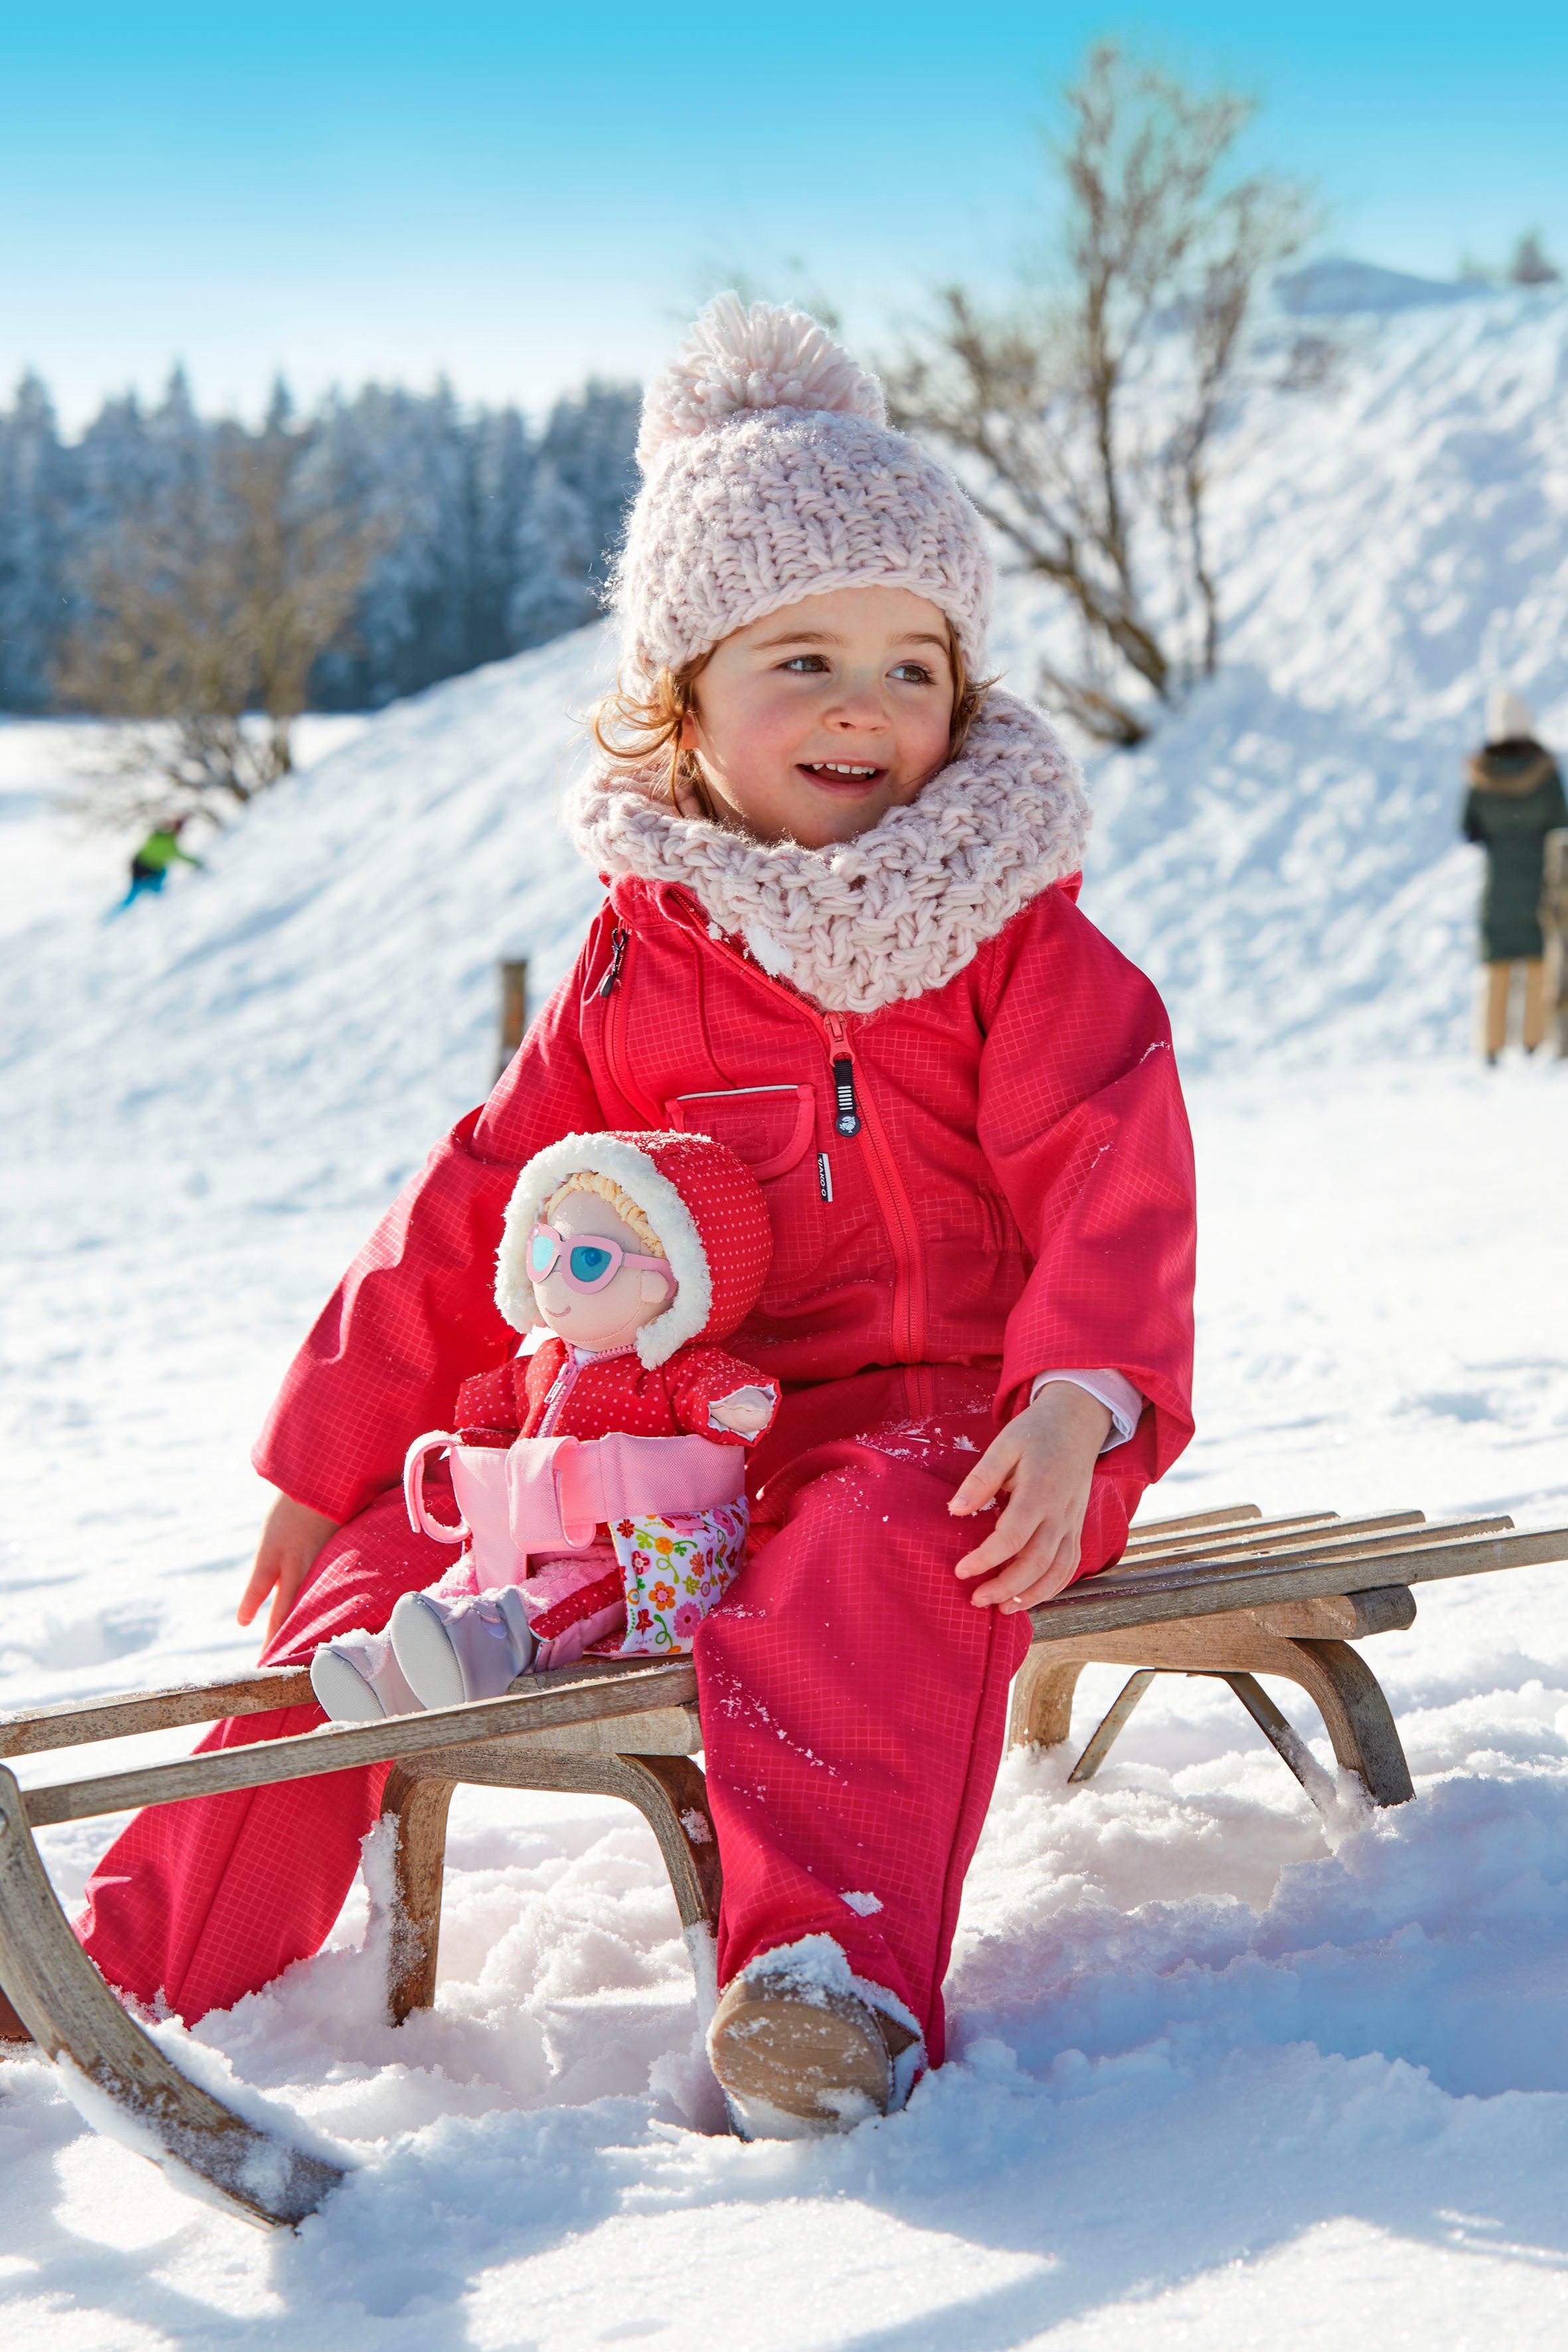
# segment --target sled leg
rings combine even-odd
[[[1386,1808],[1412,1801],[1415,1792],[1408,1764],[1388,1702],[1374,1675],[1356,1650],[1344,1641],[1310,1638],[1292,1641],[1287,1646],[1301,1657],[1304,1667],[1283,1669],[1306,1688],[1320,1709],[1339,1765],[1360,1775],[1374,1807]]]
[[[1085,1783],[1095,1775],[1141,1699],[1156,1676],[1157,1669],[1142,1669],[1130,1678],[1089,1739],[1068,1777],[1069,1783]]]
[[[1332,1780],[1317,1762],[1304,1742],[1252,1675],[1231,1671],[1218,1675],[1234,1692],[1320,1811],[1326,1812],[1331,1808],[1335,1793]]]
[[[95,2125],[122,2137],[175,2176],[194,2173],[236,2214],[258,2226],[293,2225],[315,2210],[343,2177],[342,2168],[260,2132],[182,2074],[158,2044],[124,2011],[76,1939],[43,1869],[14,1775],[0,1766],[0,1981],[41,2053],[60,2066],[74,2099]]]
[[[382,1816],[393,1818],[397,1832],[395,1862],[395,1906],[389,1955],[388,2006],[393,2023],[400,2025],[414,2010],[429,2008],[435,2002],[447,1821],[455,1782],[447,1778],[422,1776],[395,1766],[385,1781]]]
[[[395,1881],[399,1913],[393,1926],[387,2002],[395,2023],[435,2001],[446,1823],[452,1790],[458,1783],[584,1792],[617,1797],[637,1807],[654,1832],[689,1944],[694,1931],[715,1937],[722,1875],[702,1769],[686,1755],[573,1755],[495,1744],[406,1758],[387,1778],[383,1811],[398,1823]]]
[[[1014,1682],[1008,1732],[1008,1746],[1055,1747],[1069,1738],[1073,1696],[1085,1660],[1062,1662],[1052,1657],[1050,1645],[1041,1644],[1026,1656]]]
[[[721,1864],[702,1770],[691,1759],[677,1755],[616,1758],[626,1777],[623,1787],[606,1792],[623,1794],[643,1812],[658,1840],[684,1929],[704,1927],[716,1936],[721,1888]]]

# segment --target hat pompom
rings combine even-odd
[[[676,361],[653,382],[646,395],[637,456],[645,471],[669,440],[710,431],[738,414],[778,408],[851,413],[880,426],[887,419],[882,386],[850,358],[818,322],[797,310],[759,302],[747,308],[733,291],[719,295],[702,313]]]

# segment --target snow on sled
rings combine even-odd
[[[710,1989],[721,1870],[701,1769],[694,1669],[683,1655],[665,1661],[584,1662],[554,1674],[522,1677],[504,1697],[23,1790],[0,1764],[0,1986],[89,2120],[163,2165],[172,2179],[261,2227],[295,2224],[317,2209],[343,2176],[341,2165],[258,2114],[252,2120],[186,2074],[121,2005],[78,1943],[44,1872],[32,1832],[42,1826],[390,1760],[383,1813],[395,1824],[396,1898],[386,2001],[395,2023],[435,2000],[447,1809],[456,1785],[471,1783],[615,1795],[637,1806],[655,1831],[702,1991]],[[1359,1775],[1374,1805],[1401,1804],[1414,1790],[1385,1695],[1352,1643],[1414,1621],[1415,1583],[1568,1559],[1568,1528],[1519,1534],[1506,1517],[1434,1526],[1414,1510],[1346,1520],[1329,1511],[1269,1521],[1247,1505],[1135,1527],[1121,1561],[1033,1612],[1034,1644],[1014,1687],[1013,1742],[1052,1747],[1068,1738],[1074,1684],[1087,1664],[1126,1664],[1135,1671],[1074,1765],[1070,1780],[1089,1779],[1156,1674],[1193,1674],[1224,1679],[1319,1806],[1333,1794],[1328,1776],[1258,1683],[1258,1675],[1295,1681],[1317,1705],[1340,1767]],[[312,1701],[303,1667],[261,1669],[221,1681],[0,1717],[0,1756],[14,1757]]]

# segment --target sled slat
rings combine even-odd
[[[307,1667],[279,1667],[254,1669],[226,1680],[200,1685],[184,1685],[105,1700],[67,1704],[0,1717],[0,1757],[21,1755],[314,1703]]]
[[[560,1683],[539,1676],[535,1687],[495,1699],[360,1726],[325,1728],[284,1739],[208,1753],[183,1760],[31,1790],[26,1793],[26,1819],[37,1826],[342,1770],[507,1735],[546,1734],[556,1728],[686,1706],[696,1700],[695,1675],[689,1658],[621,1667],[609,1675],[564,1670]]]
[[[1194,1571],[1306,1555],[1357,1559],[1393,1544],[1402,1552],[1463,1537],[1508,1532],[1514,1523],[1505,1515],[1436,1526],[1395,1515],[1392,1527],[1388,1520],[1342,1522],[1286,1533],[1276,1539],[1123,1559],[1110,1573],[1146,1576],[1157,1570]]]
[[[1193,1563],[1125,1573],[1111,1570],[1082,1582],[1030,1612],[1036,1643],[1263,1606],[1276,1601],[1374,1590],[1394,1583],[1411,1584],[1568,1559],[1568,1528],[1452,1540],[1450,1528],[1423,1529],[1419,1543],[1395,1538],[1357,1546],[1349,1556],[1330,1551],[1215,1564]]]
[[[1194,1543],[1227,1543],[1238,1540],[1254,1540],[1297,1528],[1324,1526],[1339,1520],[1341,1515],[1334,1511],[1295,1512],[1276,1519],[1264,1519],[1260,1515],[1249,1520],[1225,1524],[1212,1530],[1200,1526],[1189,1529],[1131,1527],[1128,1540],[1129,1549],[1161,1551],[1184,1549]]]
[[[1513,1522],[1505,1515],[1436,1527],[1399,1516],[1389,1521],[1343,1522],[1291,1531],[1273,1539],[1211,1547],[1165,1554],[1131,1556],[1116,1564],[1115,1572],[1146,1574],[1157,1570],[1208,1569],[1256,1559],[1271,1559],[1308,1554],[1355,1559],[1379,1542],[1394,1539],[1399,1548],[1411,1549],[1461,1535],[1508,1532]]]
[[[1169,1560],[1271,1553],[1317,1543],[1342,1543],[1356,1537],[1419,1529],[1426,1524],[1424,1514],[1412,1509],[1347,1520],[1331,1514],[1226,1531],[1216,1538],[1193,1538],[1170,1546],[1146,1547],[1126,1555],[1123,1565],[1143,1567]],[[1500,1518],[1484,1524],[1501,1526],[1512,1523]]]
[[[1170,1537],[1189,1531],[1223,1528],[1237,1522],[1262,1520],[1261,1508],[1253,1503],[1240,1505],[1180,1517],[1136,1522],[1131,1531],[1131,1539],[1134,1541],[1149,1538]]]
[[[78,1942],[51,1888],[28,1828],[20,1791],[12,1774],[0,1766],[0,1982],[42,2053],[57,2063],[65,2062],[88,2092],[112,2105],[120,2128],[179,2180],[180,2171],[194,2174],[237,2215],[259,2227],[295,2223],[312,2212],[343,2177],[342,2168],[258,2130],[180,2072],[155,2041],[123,2011]]]

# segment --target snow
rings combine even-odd
[[[1275,296],[1288,314],[1299,317],[1340,316],[1361,312],[1384,314],[1486,297],[1489,290],[1484,279],[1433,280],[1347,257],[1333,257],[1318,259],[1281,277],[1275,283]]]
[[[1059,1757],[1010,1759],[967,1890],[950,1988],[955,2058],[899,2116],[833,2144],[744,2146],[727,2137],[701,2062],[692,1963],[650,1834],[629,1808],[583,1797],[461,1790],[453,1807],[437,2007],[395,2031],[380,2011],[385,1910],[358,1889],[325,1952],[226,2015],[155,2029],[178,2058],[353,2158],[346,2184],[299,2233],[258,2237],[90,2130],[43,2065],[0,2065],[0,2286],[8,2346],[442,2347],[666,2344],[687,2352],[1110,2352],[1121,2346],[1558,2345],[1568,2324],[1568,2029],[1561,1962],[1568,1909],[1568,1566],[1423,1588],[1418,1622],[1368,1652],[1399,1716],[1419,1801],[1377,1815],[1345,1783],[1321,1816],[1222,1685],[1156,1682],[1095,1782],[1069,1791]],[[1458,767],[1489,685],[1505,677],[1568,737],[1564,308],[1500,299],[1393,320],[1317,405],[1265,395],[1232,436],[1220,517],[1235,664],[1146,748],[1099,762],[1087,906],[1168,990],[1191,1089],[1204,1192],[1198,1438],[1153,1504],[1157,1513],[1226,1502],[1568,1520],[1567,1070],[1514,1059],[1487,1074],[1468,1055],[1476,864],[1453,839]],[[255,1654],[231,1617],[261,1499],[245,1449],[300,1329],[393,1188],[490,1077],[496,957],[527,951],[537,996],[565,967],[596,894],[552,820],[580,713],[610,658],[593,630],[393,708],[260,805],[194,876],[103,929],[116,860],[59,835],[46,805],[70,730],[0,726],[7,1518],[0,1571],[0,1707],[219,1673]],[[45,1858],[70,1903],[111,1824],[49,1831]],[[1013,682],[1026,686],[1038,600],[1015,585],[1000,632]],[[182,1751],[179,1732],[86,1754],[84,1769]],[[1325,1771],[1333,1759],[1300,1695],[1273,1685]],[[1096,1669],[1080,1685],[1079,1737],[1121,1678]]]

